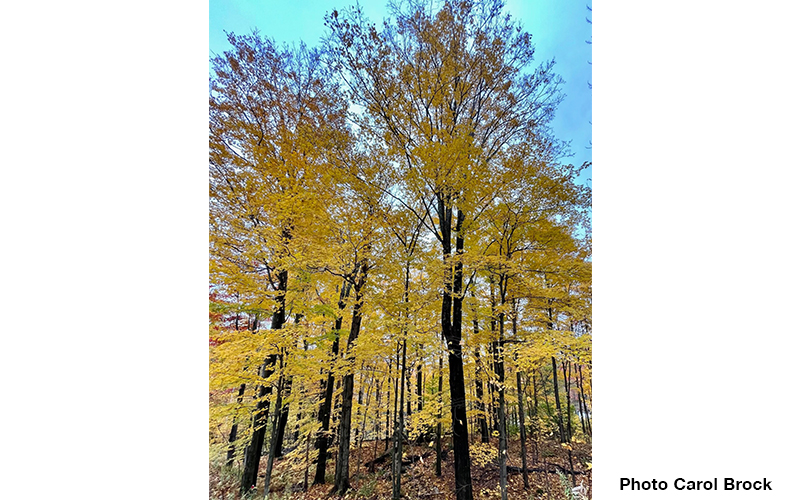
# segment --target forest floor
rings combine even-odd
[[[568,451],[557,442],[546,440],[540,443],[538,461],[534,462],[533,452],[529,449],[527,455],[529,474],[530,487],[526,490],[523,484],[519,440],[511,440],[508,451],[508,466],[517,469],[508,473],[508,499],[513,500],[561,500],[570,498],[565,491],[573,487]],[[404,463],[401,486],[404,500],[455,500],[453,452],[448,452],[442,463],[442,476],[435,476],[435,450],[427,444],[404,446]],[[368,463],[385,452],[382,440],[375,449],[375,442],[364,442],[362,449],[351,449],[350,475],[352,488],[344,498],[348,500],[391,500],[391,455],[369,470]],[[303,491],[303,477],[288,461],[279,459],[275,463],[271,490],[273,499],[316,500],[338,498],[329,496],[332,486],[334,460],[329,460],[327,485],[312,485],[313,469],[310,473],[308,491]],[[490,442],[496,457],[483,464],[473,456],[471,471],[474,500],[500,499],[498,462],[496,458],[497,440]],[[585,492],[583,498],[591,499],[591,443],[572,443],[572,461],[575,473],[574,486],[583,486]],[[238,487],[238,475],[233,471],[225,477],[221,477],[220,469],[212,467],[210,477],[210,499],[239,500]],[[259,491],[253,497],[261,500],[266,462],[266,456],[261,461],[258,483]]]

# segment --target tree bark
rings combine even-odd
[[[400,380],[399,410],[397,414],[397,419],[395,423],[394,438],[394,449],[392,471],[392,496],[393,500],[399,500],[401,494],[400,490],[401,484],[402,452],[404,418],[402,409],[404,404],[405,386],[404,384],[406,367],[406,353],[407,343],[405,337],[403,341]]]
[[[334,483],[334,491],[342,497],[350,487],[349,478],[349,450],[352,414],[352,403],[354,387],[354,376],[349,366],[353,359],[348,359],[348,370],[343,380],[343,386],[339,432],[339,448]],[[362,289],[366,281],[368,266],[367,261],[362,261],[354,286],[355,301],[350,332],[347,343],[348,358],[352,357],[350,353],[352,345],[358,337],[361,325],[363,300]]]
[[[499,479],[501,496],[501,500],[507,500],[507,440],[505,411],[504,368],[502,346],[496,345],[494,351],[494,360],[495,374],[497,378],[497,392],[498,396],[497,419],[499,431],[499,443],[498,452],[500,475]],[[500,331],[502,336],[503,326],[503,316],[501,312],[500,319]]]
[[[498,409],[497,419],[499,431],[499,460],[500,476],[499,480],[500,486],[501,500],[507,500],[508,496],[507,489],[507,434],[505,408],[505,380],[504,357],[505,346],[504,345],[504,325],[505,315],[503,307],[505,304],[507,280],[507,276],[501,276],[499,282],[499,291],[501,311],[498,316],[498,340],[496,343],[494,351],[495,359],[495,373],[497,377]]]
[[[577,373],[577,363],[573,363],[576,369],[575,374],[576,379],[576,383],[579,387],[578,398],[577,396],[578,404],[578,412],[580,419],[581,426],[583,435],[587,437],[587,430],[585,422],[584,410],[582,402],[581,395],[582,387],[580,387],[580,382]]]
[[[567,442],[571,442],[573,433],[572,430],[572,418],[572,410],[570,400],[570,388],[569,377],[567,371],[567,366],[569,363],[562,359],[562,370],[564,379],[564,383],[566,402],[566,430]]]
[[[319,420],[322,424],[315,441],[315,448],[318,452],[318,456],[314,480],[312,484],[325,484],[325,479],[326,465],[331,438],[330,433],[330,420],[334,386],[334,379],[332,368],[328,373],[327,379],[322,382],[323,393],[324,395],[320,404],[319,415]],[[340,331],[342,327],[343,317],[341,312],[345,307],[345,301],[349,294],[351,288],[349,283],[345,280],[342,287],[338,304],[339,310],[339,314],[335,321],[334,328],[334,338],[332,348],[332,359],[331,364],[335,365],[339,352],[339,347]]]
[[[520,431],[520,449],[523,473],[523,477],[524,487],[526,490],[530,487],[527,468],[526,434],[525,423],[525,411],[523,397],[524,392],[522,382],[522,375],[518,367],[516,375],[518,403],[518,424]],[[515,299],[511,301],[513,305],[512,324],[512,337],[517,340],[517,303]]]
[[[405,380],[407,391],[409,396],[406,400],[406,414],[409,418],[412,414],[411,389],[411,377],[410,370],[408,370],[408,376]]]
[[[561,441],[563,443],[567,443],[564,426],[558,390],[557,379],[558,372],[556,364],[555,358],[551,357],[552,362],[555,396],[559,420],[559,426]],[[572,472],[572,482],[574,486],[576,480],[574,471],[571,448],[567,447],[570,469]]]
[[[365,406],[364,412],[363,419],[360,431],[358,435],[358,440],[359,458],[362,458],[361,451],[362,445],[365,437],[367,416],[370,403],[371,392],[371,388],[374,384],[374,380],[375,376],[373,371],[371,378],[371,382],[367,383],[367,390]],[[357,462],[357,467],[356,474],[359,474],[360,465],[363,459]],[[361,389],[359,390],[360,398],[361,399],[361,395],[363,391]],[[361,404],[361,400],[359,402],[359,407]],[[363,371],[363,365],[362,368]]]
[[[435,474],[437,476],[441,476],[441,466],[442,454],[441,443],[442,425],[441,421],[442,417],[442,407],[443,403],[442,399],[443,387],[443,359],[441,355],[439,357],[438,403],[439,409],[438,409],[436,433],[436,451]]]
[[[390,378],[387,384],[387,395],[386,424],[385,428],[386,430],[384,451],[388,451],[391,433],[390,434],[391,426],[391,408],[390,408],[392,400],[391,396],[392,384],[391,376],[392,370],[392,363],[390,358],[389,360],[387,373],[389,374]],[[396,392],[396,383],[395,385],[395,394]]]
[[[303,490],[304,492],[308,490],[310,461],[309,462],[310,453],[310,449],[311,437],[310,433],[306,436],[305,457],[305,466],[304,473]]]
[[[480,365],[480,348],[476,347],[474,352],[476,364],[475,370],[476,392],[477,405],[479,413],[478,414],[477,421],[481,436],[481,440],[484,444],[489,442],[489,432],[485,412],[486,411],[483,399],[483,384],[480,375],[481,370]],[[479,332],[479,325],[477,317],[477,313],[475,310],[475,316],[473,319],[473,332],[476,339],[478,338]]]
[[[400,382],[400,390],[399,411],[395,422],[394,437],[394,449],[392,469],[392,489],[393,500],[399,500],[401,493],[402,446],[403,442],[404,424],[403,406],[405,394],[404,383],[408,385],[410,396],[410,377],[406,380],[406,369],[407,337],[409,325],[409,314],[410,266],[410,260],[406,260],[403,298],[404,304],[402,338],[403,336]],[[407,412],[411,415],[410,397],[409,398]]]
[[[588,434],[591,436],[592,432],[591,425],[591,420],[589,417],[589,410],[587,405],[583,386],[584,384],[583,380],[582,373],[581,365],[578,365],[578,371],[580,379],[580,388],[581,396],[583,400],[583,406],[586,413],[586,422],[588,430]]]
[[[456,493],[456,500],[472,500],[473,496],[470,465],[468,426],[466,410],[466,397],[461,342],[463,263],[458,259],[453,267],[453,275],[452,288],[446,281],[442,304],[442,332],[447,344],[451,398],[451,410],[453,430],[452,436],[453,444]],[[451,266],[450,227],[453,208],[444,209],[444,200],[439,197],[440,227],[442,231],[443,257],[445,266]],[[456,226],[456,257],[463,255],[464,241],[462,228],[465,217],[463,210],[458,210]]]
[[[562,414],[558,387],[557,376],[558,372],[556,362],[554,357],[551,357],[553,374],[553,378],[555,397],[559,425],[560,439],[560,443],[566,443],[565,432]]]
[[[245,453],[245,461],[240,488],[243,494],[249,491],[256,485],[257,473],[266,433],[267,417],[269,410],[268,397],[272,390],[271,386],[263,384],[258,387],[257,392],[259,400],[256,406],[254,421],[254,431],[249,445]],[[277,273],[278,281],[276,301],[276,308],[272,315],[271,330],[281,329],[285,322],[285,297],[288,281],[288,271],[282,270]],[[267,379],[272,375],[277,357],[277,353],[268,356],[260,366],[259,373],[262,379]]]
[[[355,418],[356,425],[354,435],[354,440],[357,441],[359,440],[360,430],[358,425],[358,421],[360,417],[361,410],[364,399],[364,394],[363,390],[364,386],[364,379],[365,375],[364,368],[364,363],[362,362],[359,372],[360,376],[359,381],[359,389],[357,399],[357,409],[356,413]]]
[[[526,431],[525,424],[525,413],[523,399],[523,394],[522,377],[521,372],[517,371],[516,377],[518,398],[519,426],[520,431],[521,459],[522,463],[524,487],[527,491],[530,487],[527,468]]]
[[[275,409],[272,426],[270,445],[265,476],[264,489],[264,499],[268,498],[269,494],[271,479],[271,475],[277,450],[279,446],[282,436],[280,436],[278,431],[281,419],[282,420],[283,396],[285,380],[283,372],[284,364],[283,353],[280,357],[281,360],[280,365],[281,370],[278,385],[276,398]]]
[[[551,405],[550,406],[549,402],[546,378],[544,373],[545,371],[542,366],[539,370],[539,374],[542,382],[543,394],[544,398],[545,410],[549,418],[553,418],[554,416]]]
[[[495,287],[494,278],[489,276],[490,292],[490,305],[491,309],[490,318],[490,330],[492,339],[497,339],[497,324]],[[496,385],[490,382],[487,384],[490,392],[490,402],[491,428],[493,432],[499,432],[498,416],[497,409],[497,392]],[[496,357],[496,344],[494,341],[489,344],[490,348],[491,363],[493,364]]]
[[[382,392],[382,388],[384,380],[382,377],[376,389],[376,405],[377,409],[374,421],[373,432],[374,430],[374,438],[373,455],[369,471],[370,473],[374,472],[375,460],[377,457],[378,443],[381,439],[381,417],[380,413]]]
[[[237,437],[238,425],[237,418],[235,414],[234,417],[229,436],[229,444],[227,452],[226,461],[227,466],[232,466],[235,452],[235,442]],[[245,390],[246,384],[242,383],[239,388],[237,398],[237,409],[241,404]],[[238,314],[237,319],[238,321]]]
[[[422,347],[418,346],[417,351],[417,356],[418,360],[417,367],[417,381],[416,379],[417,389],[416,393],[417,395],[417,412],[422,412],[423,408],[423,369],[421,348]]]
[[[478,424],[481,436],[481,441],[488,444],[490,439],[489,434],[489,429],[486,418],[486,406],[483,400],[484,393],[482,380],[480,378],[480,370],[479,366],[476,370],[476,394],[478,402],[477,404],[479,412],[478,419]],[[480,359],[479,349],[475,349],[476,360]]]
[[[276,411],[280,411],[280,418],[278,424],[276,436],[277,440],[275,452],[275,457],[283,457],[283,443],[285,435],[285,429],[288,421],[289,407],[288,403],[284,405],[280,407],[276,406]],[[292,375],[285,378],[283,391],[285,394],[281,395],[281,399],[285,400],[290,397],[292,388]]]
[[[538,462],[539,456],[539,449],[540,429],[538,413],[538,391],[536,383],[535,371],[533,377],[529,377],[526,373],[526,382],[533,382],[533,407],[531,415],[532,420],[533,442],[533,461],[534,463]]]

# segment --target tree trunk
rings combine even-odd
[[[556,362],[554,357],[551,357],[552,362],[553,378],[555,397],[558,418],[560,437],[560,443],[566,443],[566,439],[564,425],[563,421],[558,387],[557,376],[558,372]]]
[[[480,365],[480,348],[476,346],[475,353],[476,366],[475,370],[476,392],[477,405],[479,413],[477,419],[481,436],[481,440],[484,444],[489,442],[489,432],[485,412],[486,411],[483,399],[483,394],[484,394],[482,381],[480,375],[481,370]],[[476,338],[477,339],[479,332],[479,326],[477,316],[477,312],[473,320],[473,331]]]
[[[264,489],[264,498],[268,498],[269,494],[271,479],[271,475],[277,450],[282,436],[280,436],[278,430],[282,416],[284,384],[285,384],[283,370],[283,355],[281,355],[281,372],[278,384],[278,388],[276,398],[275,409],[272,426],[270,445],[265,476]]]
[[[519,423],[518,422],[518,416],[517,412],[513,411],[509,411],[511,412],[507,414],[507,419],[511,418],[511,425],[518,428]]]
[[[577,363],[572,364],[576,367],[575,375],[576,379],[576,382],[579,387],[578,398],[577,396],[578,404],[578,412],[580,419],[581,427],[583,435],[587,437],[587,430],[585,422],[584,410],[582,402],[581,395],[582,387],[580,387],[580,382],[578,378],[577,371]]]
[[[531,415],[532,420],[533,442],[533,459],[534,463],[538,462],[539,456],[539,449],[540,429],[538,413],[538,391],[536,383],[535,371],[533,377],[529,377],[526,373],[526,382],[533,382],[533,407]]]
[[[409,418],[412,414],[411,397],[411,374],[409,373],[407,378],[405,380],[408,395],[410,396],[406,400],[406,414]]]
[[[336,381],[334,392],[335,396],[333,403],[332,418],[335,414],[341,420],[341,401],[342,397],[341,392],[343,380],[341,378]],[[333,454],[333,460],[334,476],[337,466],[339,455],[338,456],[339,440],[340,420],[333,422],[332,425],[332,447],[336,449],[338,452]],[[338,391],[339,395],[335,395]]]
[[[329,429],[333,390],[334,383],[333,378],[333,372],[330,370],[327,379],[323,384],[324,390],[324,394],[319,411],[319,420],[322,425],[316,437],[315,444],[315,448],[318,452],[318,456],[313,484],[324,484],[325,480],[325,476],[326,464],[330,439]],[[334,346],[338,349],[338,333],[334,341]]]
[[[397,419],[395,423],[394,438],[394,449],[392,469],[392,496],[393,500],[399,500],[401,494],[400,490],[401,484],[402,452],[404,419],[402,408],[404,403],[405,389],[406,353],[407,343],[404,337],[403,342],[400,381],[399,410],[397,414]]]
[[[581,396],[583,400],[583,406],[586,413],[586,420],[588,431],[588,433],[591,437],[592,432],[591,425],[591,420],[589,417],[589,410],[586,401],[584,390],[583,388],[584,384],[582,374],[582,370],[580,365],[578,365],[578,371],[580,379],[580,390]]]
[[[348,371],[344,377],[343,386],[339,432],[339,448],[334,483],[334,491],[343,496],[350,487],[349,478],[349,451],[352,411],[352,402],[354,386],[354,377],[349,365],[352,364],[352,359],[348,359]],[[350,332],[347,343],[347,357],[352,358],[351,347],[359,335],[362,317],[361,313],[363,302],[362,289],[366,281],[368,266],[367,262],[363,260],[354,286],[355,296],[355,301]]]
[[[485,404],[483,400],[483,384],[479,377],[480,377],[479,373],[476,370],[476,394],[478,401],[477,405],[478,405],[479,414],[477,418],[479,430],[481,435],[481,441],[484,443],[489,443],[489,429],[486,418],[486,411]],[[476,356],[478,352],[476,349]]]
[[[342,497],[350,487],[349,480],[349,449],[351,428],[352,412],[352,402],[354,381],[352,373],[348,373],[344,377],[342,398],[343,398],[341,410],[339,430],[339,443],[334,482],[334,491]]]
[[[527,490],[530,486],[529,481],[527,467],[526,435],[525,422],[525,411],[523,397],[524,392],[522,382],[522,375],[518,367],[516,375],[518,402],[518,424],[520,431],[520,441],[524,488]],[[515,299],[511,301],[513,305],[512,324],[512,337],[517,340],[517,303]]]
[[[546,382],[546,378],[544,374],[545,371],[542,366],[539,370],[539,374],[542,381],[542,385],[544,398],[545,409],[547,413],[549,418],[553,418],[553,414],[551,405],[549,403],[547,386]]]
[[[303,490],[304,492],[308,490],[310,461],[309,459],[310,455],[310,449],[311,437],[310,433],[306,436],[305,457],[305,464],[304,473]]]
[[[523,389],[521,372],[517,371],[516,377],[518,398],[519,427],[520,431],[521,456],[523,477],[524,487],[527,491],[530,487],[527,468],[526,433],[525,424],[525,413],[523,399]]]
[[[453,267],[452,289],[445,279],[445,291],[442,301],[442,332],[447,344],[451,398],[451,411],[453,430],[452,434],[454,458],[456,500],[472,500],[473,496],[470,466],[468,427],[466,408],[466,397],[461,342],[462,303],[463,263],[458,259]],[[442,232],[443,255],[445,266],[452,266],[450,242],[450,226],[452,219],[452,208],[444,209],[444,200],[439,198],[440,220]],[[463,231],[464,212],[459,209],[456,226],[456,257],[462,257],[464,245]]]
[[[498,448],[500,471],[499,485],[500,485],[501,500],[507,500],[508,496],[507,487],[507,434],[505,408],[505,381],[504,358],[504,325],[505,315],[502,308],[498,317],[499,335],[494,349],[495,363],[495,373],[497,377],[498,409],[497,419],[499,431],[499,448]],[[505,286],[508,280],[502,276],[499,283],[500,301],[501,309],[504,305],[505,301]]]
[[[369,472],[373,474],[375,465],[375,460],[377,457],[378,443],[380,440],[380,434],[381,430],[380,425],[381,421],[380,414],[382,390],[384,380],[382,377],[376,389],[376,405],[377,409],[374,421],[373,431],[374,431],[374,441],[372,461],[370,463]]]
[[[492,339],[497,339],[496,303],[494,279],[490,276],[489,280],[490,288],[490,304],[491,308],[490,319],[490,330]],[[488,382],[488,386],[490,394],[490,404],[491,410],[489,413],[491,416],[491,427],[492,431],[499,432],[499,428],[497,414],[497,392],[495,384]],[[490,354],[493,364],[496,357],[496,345],[493,341],[490,345]]]
[[[437,476],[441,476],[441,466],[442,454],[441,443],[442,425],[441,421],[442,417],[442,407],[443,403],[442,399],[443,387],[443,359],[440,354],[439,359],[438,402],[438,411],[436,433],[436,451],[435,474]]]
[[[254,429],[250,444],[245,453],[245,461],[240,488],[242,493],[250,491],[256,484],[258,468],[265,438],[267,421],[269,409],[268,398],[272,390],[271,386],[260,385],[257,390],[259,400],[256,406],[254,421]],[[277,273],[278,281],[276,301],[276,308],[272,316],[271,329],[276,330],[282,328],[285,322],[285,297],[288,281],[288,271],[282,270]],[[260,367],[259,372],[261,378],[266,379],[273,373],[275,363],[277,359],[277,354],[272,354],[267,357]]]
[[[235,442],[237,437],[238,425],[236,414],[234,417],[229,436],[229,444],[227,452],[226,463],[227,466],[232,466],[235,452]],[[246,386],[243,382],[239,388],[237,398],[237,411],[241,404]],[[237,319],[238,321],[238,314]]]
[[[417,351],[418,362],[417,365],[417,381],[416,379],[417,389],[416,393],[417,395],[417,412],[422,412],[423,408],[423,367],[422,360],[421,347],[418,346]]]
[[[367,390],[365,406],[363,418],[358,440],[359,458],[360,459],[357,463],[357,468],[356,473],[358,476],[361,463],[363,461],[361,451],[363,442],[365,437],[367,416],[370,403],[371,388],[374,384],[374,371],[371,377],[371,382],[367,384]],[[361,395],[363,391],[360,388],[359,393]],[[359,401],[359,405],[361,405],[361,401]],[[362,368],[363,371],[363,365]]]
[[[397,426],[399,397],[399,383],[400,377],[398,375],[393,377],[393,390],[394,394],[393,403],[392,424],[391,430],[392,453],[394,454],[396,449],[395,442],[395,438]],[[401,344],[397,340],[395,348],[395,370],[399,372],[401,351]],[[399,410],[402,411],[402,406]],[[388,433],[388,428],[387,429],[387,435]],[[392,455],[393,459],[394,455]]]
[[[359,436],[360,430],[358,425],[358,421],[360,417],[361,410],[364,399],[363,386],[364,388],[364,379],[365,375],[364,370],[364,364],[363,361],[359,371],[360,375],[359,384],[359,389],[357,399],[357,409],[356,413],[355,418],[356,425],[354,433],[354,439],[356,442],[359,440]]]
[[[305,408],[305,402],[307,401],[306,392],[304,384],[301,384],[299,397],[298,401],[296,417],[294,430],[292,438],[292,443],[297,443],[300,438],[300,426],[303,419],[303,412]],[[308,341],[303,338],[303,348],[304,352],[308,352]],[[303,316],[301,314],[297,314],[295,323],[299,323]],[[313,411],[312,413],[312,419],[313,417]]]
[[[569,377],[567,371],[567,365],[570,365],[566,361],[562,361],[562,370],[564,379],[564,383],[566,400],[566,432],[567,442],[571,442],[573,433],[571,424],[572,420],[572,410],[570,402],[570,388]]]
[[[496,344],[494,351],[495,361],[494,359],[495,374],[497,378],[497,391],[498,397],[497,418],[499,433],[499,442],[498,453],[500,469],[500,478],[499,478],[501,497],[502,500],[507,500],[507,440],[505,414],[504,383],[504,369],[502,347]],[[503,330],[502,323],[502,313],[500,316],[500,329],[501,335]]]
[[[328,373],[327,379],[322,382],[323,392],[324,396],[320,404],[319,415],[319,420],[322,424],[315,441],[315,448],[318,452],[317,464],[313,484],[325,484],[325,479],[326,465],[331,438],[329,430],[332,403],[334,388],[334,379],[332,368]],[[341,313],[345,306],[345,300],[348,296],[350,291],[350,284],[345,280],[342,287],[338,304],[340,313],[335,321],[334,330],[335,333],[332,348],[332,359],[331,364],[335,365],[339,352],[339,347],[340,331],[342,327],[343,317]]]
[[[557,383],[557,368],[555,358],[551,357],[552,362],[555,396],[559,420],[559,427],[562,443],[567,443],[563,421]],[[574,487],[576,481],[573,463],[571,446],[567,448],[570,469],[572,474],[572,482]],[[569,399],[567,395],[567,402]]]
[[[276,442],[275,457],[283,457],[283,443],[285,435],[285,429],[288,421],[289,405],[286,404],[280,407],[276,406],[276,411],[280,411],[280,418],[278,424],[276,436]],[[284,385],[284,393],[281,397],[282,400],[286,400],[290,397],[292,388],[292,376],[288,376],[285,380]]]
[[[386,420],[386,424],[385,428],[386,430],[384,451],[388,451],[389,444],[390,440],[391,418],[391,412],[390,405],[392,401],[391,395],[392,383],[391,378],[387,384],[387,393]],[[388,374],[392,374],[392,366],[391,359],[390,357],[388,369]]]
[[[499,432],[497,421],[497,400],[495,387],[491,380],[487,381],[487,386],[489,390],[489,409],[487,413],[489,416],[488,422],[489,428],[492,432]],[[490,344],[489,354],[492,361],[494,358],[494,349],[493,344]]]

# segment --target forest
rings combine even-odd
[[[448,0],[435,4],[414,0],[391,5],[391,20],[374,24],[356,7],[330,11],[325,19],[326,35],[317,46],[281,46],[262,34],[227,34],[231,49],[212,58],[209,98],[209,498],[217,499],[349,498],[354,499],[591,499],[592,380],[591,189],[577,180],[590,163],[571,165],[569,145],[555,136],[550,125],[563,96],[555,62],[534,59],[534,36],[522,29],[498,0]]]

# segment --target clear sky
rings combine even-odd
[[[571,150],[574,156],[566,161],[578,165],[591,160],[591,91],[589,87],[591,80],[591,45],[586,42],[591,39],[591,26],[586,19],[591,19],[590,2],[579,0],[506,0],[506,8],[533,37],[539,61],[556,58],[555,70],[566,81],[563,90],[566,95],[552,124],[556,137],[571,142]],[[352,0],[209,0],[209,56],[223,53],[229,46],[224,31],[245,34],[257,28],[261,34],[279,42],[294,43],[302,41],[311,46],[316,45],[326,29],[322,20],[326,12],[354,4]],[[361,0],[361,5],[366,15],[375,23],[386,17],[386,0]],[[580,177],[583,182],[592,177],[589,169]]]

